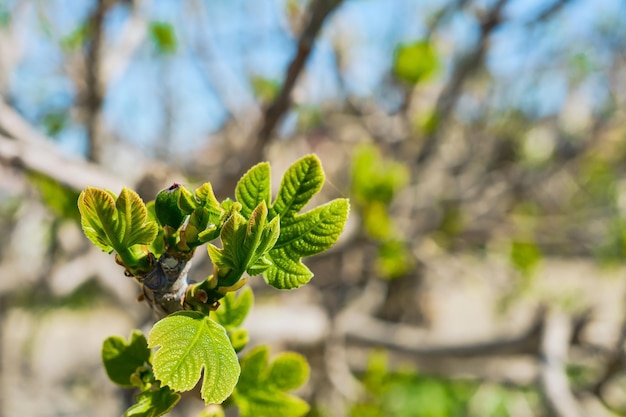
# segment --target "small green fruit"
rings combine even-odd
[[[155,202],[155,213],[159,223],[163,226],[170,226],[176,230],[182,225],[186,217],[180,209],[178,205],[179,196],[183,187],[181,184],[174,183],[169,187],[158,192]]]

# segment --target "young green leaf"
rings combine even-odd
[[[160,347],[154,354],[153,365],[155,377],[164,384],[176,391],[186,391],[192,389],[198,381],[203,370],[204,374],[201,394],[206,403],[221,403],[232,393],[240,373],[240,367],[235,353],[224,328],[217,323],[201,313],[193,311],[181,311],[173,314],[157,322],[148,336],[149,348]]]
[[[158,417],[166,414],[177,404],[180,399],[180,395],[173,391],[168,387],[161,387],[160,389],[144,391],[137,396],[135,404],[128,408],[122,417]]]
[[[277,196],[270,210],[269,218],[273,218],[280,215],[281,223],[296,215],[322,187],[325,177],[320,160],[317,156],[311,154],[300,159],[290,166],[283,176]]]
[[[147,245],[150,252],[154,254],[156,258],[159,258],[165,251],[164,233],[163,228],[158,227],[157,235],[151,244]],[[147,214],[147,222],[159,223],[156,217],[155,205],[155,201],[151,201],[146,204]]]
[[[277,197],[269,208],[267,217],[270,221],[261,240],[268,245],[260,244],[254,258],[249,260],[246,270],[250,275],[262,274],[269,284],[280,289],[296,288],[308,282],[314,274],[301,262],[302,258],[325,251],[336,242],[343,229],[349,210],[348,200],[339,199],[301,215],[297,214],[322,187],[325,177],[321,163],[317,156],[311,154],[300,159],[290,166],[283,176]],[[242,208],[241,213],[245,216],[254,217],[259,206],[264,205],[270,198],[270,165],[262,162],[249,170],[241,179],[237,185],[236,197]],[[220,262],[225,260],[212,255],[212,260]],[[216,249],[209,248],[209,253],[218,254]]]
[[[314,274],[302,263],[301,259],[327,250],[336,242],[343,230],[349,211],[349,204],[347,199],[337,199],[318,207],[304,214],[295,216],[285,222],[281,221],[281,232],[278,240],[268,255],[271,265],[263,274],[267,283],[279,289],[290,289],[299,287],[307,283]]]
[[[81,223],[84,233],[92,242],[96,246],[106,252],[111,252],[114,248],[111,238],[112,236],[117,243],[122,237],[122,232],[117,221],[117,216],[114,197],[107,191],[93,187],[87,187],[79,196],[78,205],[81,216]]]
[[[116,336],[109,337],[104,341],[102,349],[102,357],[105,369],[107,374],[112,381],[118,385],[128,387],[132,386],[130,379],[132,374],[136,372],[137,368],[141,367],[150,359],[150,351],[148,348],[146,338],[139,330],[135,330],[131,333],[128,344],[122,337]]]
[[[115,203],[122,229],[124,232],[121,244],[127,247],[138,244],[150,244],[156,237],[158,230],[156,223],[147,221],[147,209],[143,202],[137,193],[124,187],[121,192]]]
[[[219,220],[219,215],[223,210],[215,196],[212,187],[211,183],[204,183],[203,185],[195,190],[195,194],[196,198],[200,203],[201,205],[217,212],[217,220]]]
[[[268,212],[266,204],[263,200],[250,215],[250,219],[246,220],[239,212],[235,211],[222,227],[220,236],[223,248],[221,249],[209,244],[208,251],[213,263],[217,268],[220,286],[232,286],[238,281],[246,270],[255,272],[267,269],[270,265],[265,256],[277,240],[279,235],[279,224],[277,219],[267,224],[267,216]]]
[[[269,367],[268,360],[269,352],[267,346],[259,346],[248,353],[241,361],[241,376],[232,397],[233,401],[239,408],[241,417],[297,417],[306,414],[309,410],[308,404],[301,399],[285,392],[297,388],[307,380],[309,375],[309,368],[305,359],[300,355],[293,353],[281,353]]]
[[[222,299],[220,308],[213,312],[212,313],[212,317],[227,330],[231,330],[241,326],[249,312],[253,304],[254,300],[253,292],[250,287],[244,287],[238,294],[234,292],[230,292]]]
[[[266,162],[262,162],[249,169],[242,177],[236,185],[235,194],[237,201],[242,204],[241,212],[247,219],[253,211],[261,202],[265,202],[266,206],[270,206],[270,165]]]
[[[138,244],[150,244],[156,238],[158,226],[153,222],[147,221],[147,211],[142,199],[133,191],[124,187],[117,200],[111,192],[93,187],[87,187],[79,196],[78,204],[81,215],[81,222],[85,235],[97,246],[103,250],[109,252],[113,250],[120,252],[126,251],[130,246]]]

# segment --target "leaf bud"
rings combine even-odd
[[[163,226],[169,226],[177,230],[182,224],[184,222],[185,216],[178,205],[179,196],[183,187],[179,183],[174,183],[169,187],[162,190],[157,194],[155,201],[155,213],[159,223]]]

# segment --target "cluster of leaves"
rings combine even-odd
[[[116,261],[143,286],[144,293],[173,293],[184,279],[184,291],[175,310],[154,325],[147,338],[133,332],[128,343],[119,338],[108,338],[103,350],[103,357],[107,371],[115,383],[141,389],[137,402],[125,415],[163,415],[178,401],[178,393],[192,389],[203,375],[201,394],[207,404],[221,404],[227,399],[239,407],[242,415],[269,416],[303,415],[309,408],[302,400],[285,393],[303,384],[308,374],[308,366],[303,358],[291,353],[280,356],[269,366],[267,348],[257,348],[239,360],[237,354],[248,342],[247,332],[240,327],[252,304],[252,291],[246,288],[237,298],[234,292],[245,284],[244,274],[262,275],[268,284],[279,289],[293,289],[305,284],[314,276],[301,260],[329,249],[339,238],[348,215],[349,205],[347,199],[336,199],[304,213],[299,213],[324,184],[324,174],[319,158],[309,154],[296,162],[284,174],[276,198],[271,200],[269,163],[261,163],[251,168],[239,181],[235,190],[236,200],[217,201],[209,182],[192,192],[177,183],[162,191],[146,206],[135,192],[124,188],[118,197],[108,191],[90,187],[81,193],[78,203],[84,232],[93,243],[104,251],[116,253]],[[185,267],[197,247],[207,243],[214,272],[201,282],[187,285]],[[218,238],[221,244],[208,243]],[[168,274],[175,274],[176,284]],[[153,354],[149,348],[158,348]]]
[[[352,165],[352,194],[359,210],[362,214],[364,226],[368,236],[379,243],[379,250],[376,262],[378,273],[383,277],[391,279],[401,276],[413,266],[414,261],[399,233],[390,214],[390,207],[395,196],[408,183],[409,177],[408,169],[404,164],[384,159],[376,147],[372,145],[362,145],[354,154]]]

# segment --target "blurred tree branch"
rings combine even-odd
[[[86,123],[88,142],[87,156],[89,160],[96,162],[101,162],[103,149],[105,145],[103,142],[102,107],[105,91],[105,83],[102,76],[104,41],[104,19],[107,12],[114,3],[114,0],[98,0],[94,11],[90,19],[89,26],[88,47],[86,57],[86,76],[85,101]]]
[[[502,11],[508,0],[498,0],[485,16],[481,19],[480,32],[479,38],[473,50],[456,63],[452,74],[436,101],[434,114],[437,119],[437,124],[438,128],[433,132],[424,138],[420,149],[415,158],[416,169],[420,170],[424,168],[425,163],[436,151],[440,133],[440,126],[445,125],[445,122],[449,117],[460,96],[461,90],[471,74],[475,72],[481,65],[486,53],[488,46],[489,38],[494,29],[498,27],[502,21]]]
[[[226,191],[232,189],[234,184],[250,167],[263,158],[263,151],[272,138],[275,130],[292,104],[291,97],[293,89],[302,72],[309,57],[315,41],[325,21],[332,12],[340,6],[343,0],[314,0],[310,3],[307,13],[307,22],[305,27],[298,39],[296,52],[288,67],[278,95],[264,111],[262,123],[255,137],[251,138],[252,144],[247,147],[246,154],[235,171],[226,178],[217,190],[217,195],[224,195]]]

